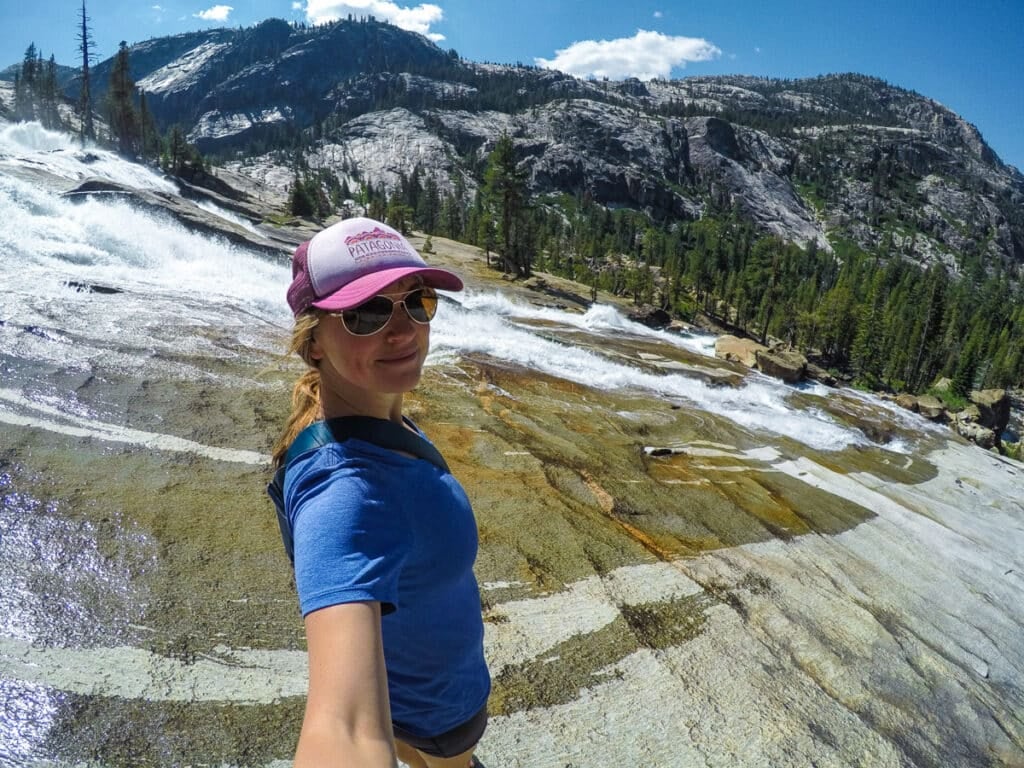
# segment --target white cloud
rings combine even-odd
[[[419,33],[436,42],[444,40],[444,36],[430,31],[430,26],[443,20],[443,11],[440,6],[430,3],[422,3],[414,7],[401,6],[390,0],[308,0],[306,7],[306,16],[308,21],[315,24],[346,18],[350,14],[355,17],[372,16],[381,21],[387,21],[402,29]]]
[[[707,61],[719,57],[722,52],[718,47],[703,39],[665,35],[654,31],[639,30],[634,37],[611,40],[575,42],[567,48],[557,51],[554,59],[535,58],[535,63],[540,67],[559,70],[580,77],[619,79],[630,76],[645,80],[669,76],[672,68],[685,66],[687,62]]]
[[[658,18],[659,19],[663,17],[663,12],[659,10],[653,12],[653,14],[654,18]]]
[[[300,0],[295,0],[291,5],[291,10],[298,11],[303,9],[303,4]]]
[[[226,21],[233,7],[225,5],[217,5],[195,14],[193,16],[208,21],[213,21],[222,22]]]
[[[755,53],[760,54],[762,49],[759,47],[755,47],[754,49]]]

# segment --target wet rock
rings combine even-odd
[[[97,293],[110,295],[113,294],[123,293],[123,289],[99,284],[75,280],[65,281],[65,285],[79,292],[90,293]]]
[[[787,383],[794,383],[803,379],[805,375],[807,366],[807,359],[803,354],[795,350],[781,347],[775,347],[769,350],[754,350],[758,369],[765,374],[781,379]]]
[[[981,423],[981,413],[979,408],[972,403],[954,415],[954,421],[963,424]]]
[[[835,387],[839,383],[837,378],[827,370],[809,361],[806,368],[806,376],[809,378],[831,387]]]
[[[1005,389],[989,389],[991,390],[971,391],[970,399],[980,412],[977,421],[982,425],[990,429],[997,435],[1001,434],[1007,427],[1010,417],[1010,399]]]
[[[931,395],[923,395],[917,399],[918,411],[921,415],[930,420],[935,421],[944,421],[947,417],[946,410],[944,404],[937,398]]]
[[[672,318],[664,309],[650,306],[645,306],[630,311],[627,316],[629,320],[639,323],[651,328],[660,329],[666,328],[672,323]]]
[[[732,362],[737,362],[752,368],[758,364],[756,354],[758,350],[767,350],[764,346],[750,339],[744,339],[728,334],[715,339],[715,353],[716,357]]]
[[[659,457],[680,454],[684,452],[682,449],[663,446],[645,446],[643,450],[645,455],[655,457]]]
[[[807,373],[808,361],[802,353],[779,344],[769,348],[751,339],[744,339],[731,335],[724,335],[716,339],[715,348],[716,357],[732,362],[737,362],[789,383],[794,383],[803,379]],[[823,379],[829,379],[834,385],[835,379],[825,371],[818,369]]]
[[[895,402],[901,407],[912,412],[918,412],[919,407],[917,398],[913,395],[908,393],[901,393],[896,396]]]
[[[972,413],[961,412],[955,415],[952,421],[952,426],[959,435],[986,449],[990,449],[996,446],[996,432],[976,422]]]
[[[524,283],[524,287],[533,292],[554,299],[550,305],[563,310],[568,306],[574,306],[580,308],[588,308],[592,302],[578,291],[578,284],[555,276],[549,276],[543,277],[536,274]]]

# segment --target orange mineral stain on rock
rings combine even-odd
[[[631,564],[691,556],[726,547],[817,532],[840,532],[870,517],[870,512],[773,469],[771,456],[715,414],[683,412],[634,394],[612,393],[479,360],[461,360],[457,374],[427,371],[428,381],[409,400],[408,410],[439,446],[474,504],[482,546],[477,569],[483,579],[524,581],[528,589],[550,590],[573,580]],[[646,446],[672,446],[672,455],[647,455]]]

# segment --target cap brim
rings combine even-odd
[[[405,277],[413,275],[420,277],[425,285],[441,290],[460,291],[464,287],[461,279],[453,273],[443,269],[428,267],[410,267],[406,266],[382,270],[366,275],[351,282],[332,294],[312,303],[313,307],[329,311],[336,311],[354,308],[379,293],[393,283]]]

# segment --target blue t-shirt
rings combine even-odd
[[[472,568],[478,547],[476,522],[467,496],[455,477],[425,460],[410,457],[355,438],[326,445],[289,465],[284,488],[285,506],[294,537],[295,575],[302,614],[341,603],[368,601],[381,602],[383,644],[393,722],[414,735],[434,738],[466,722],[486,704],[491,681],[483,653],[483,629],[478,588]]]

